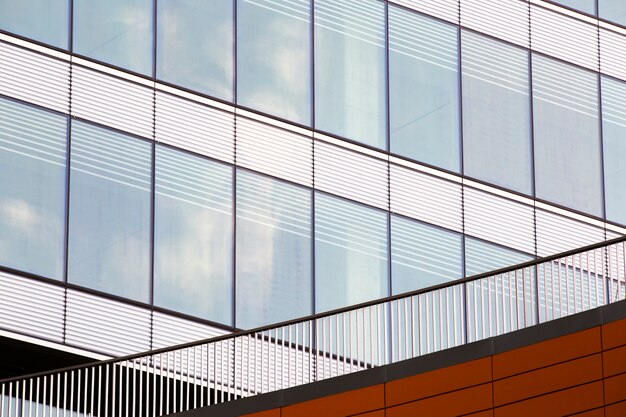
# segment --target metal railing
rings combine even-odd
[[[624,299],[626,295],[626,236],[611,241],[429,288],[279,324],[121,358],[0,381],[0,413],[2,417],[95,416],[159,416],[296,386],[392,363],[531,326]]]

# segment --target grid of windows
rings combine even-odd
[[[198,0],[159,1],[154,7],[153,0],[117,0],[110,2],[73,2],[72,52],[215,97],[391,153],[555,203],[599,217],[620,221],[616,215],[605,213],[621,193],[601,171],[602,149],[598,74],[541,55],[384,1],[324,0],[221,0],[209,3]],[[67,49],[69,5],[59,1],[28,0],[15,5],[0,1],[0,27]],[[595,1],[580,0],[561,3],[593,13]],[[552,91],[566,79],[578,85],[576,91]],[[616,2],[600,0],[600,10],[620,10]],[[564,149],[573,150],[573,158],[559,158]],[[545,16],[537,12],[537,25]],[[585,158],[590,164],[579,163]]]

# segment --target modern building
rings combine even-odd
[[[140,352],[314,314],[442,283],[618,237],[626,233],[626,8],[621,1],[467,0],[0,0],[0,329],[4,338],[97,358]]]

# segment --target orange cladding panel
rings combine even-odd
[[[626,400],[626,373],[604,379],[605,400],[607,404],[613,403]]]
[[[620,346],[626,345],[626,319],[603,325],[602,328],[602,341],[604,349],[610,349],[615,347]]]
[[[600,329],[597,327],[591,329],[513,350],[493,356],[493,371],[494,379],[499,379],[542,367],[596,353],[601,352],[600,338]]]
[[[605,417],[622,417],[626,416],[626,401],[606,406],[605,409]]]
[[[496,408],[495,413],[495,417],[543,416],[541,417],[559,417],[594,409],[603,406],[603,392],[602,381],[596,382],[541,396]]]
[[[378,410],[376,411],[370,412],[363,414],[358,414],[358,417],[385,417],[385,410]]]
[[[494,401],[497,406],[555,391],[561,389],[583,384],[596,380],[602,379],[602,358],[600,353],[594,355],[521,374],[494,382]]]
[[[604,376],[606,377],[615,375],[626,372],[626,346],[616,348],[603,352]]]
[[[378,385],[312,400],[284,407],[282,410],[282,417],[316,417],[320,416],[329,417],[343,417],[351,415],[384,408],[384,385]]]
[[[490,383],[481,385],[436,396],[412,402],[393,407],[387,409],[387,417],[438,416],[436,417],[458,416],[492,408],[492,388]]]
[[[391,406],[428,397],[439,394],[472,386],[477,385],[491,381],[491,360],[489,357],[461,364],[393,381],[387,383],[386,388],[386,402],[387,406]]]

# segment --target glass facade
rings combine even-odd
[[[389,294],[389,273],[387,249],[387,215],[383,212],[336,198],[316,193],[315,208],[315,249],[316,311],[325,311],[383,297]]]
[[[620,66],[606,71],[604,43],[600,55],[602,73],[525,48],[474,28],[462,28],[448,19],[377,0],[228,0],[0,1],[0,28],[143,76],[108,75],[102,67],[98,77],[71,77],[73,64],[86,74],[94,69],[53,54],[52,65],[27,66],[12,55],[3,39],[0,49],[0,266],[122,297],[228,327],[249,328],[429,286],[545,255],[538,246],[561,250],[558,227],[541,229],[535,197],[569,220],[580,216],[590,228],[605,220],[625,226],[626,74],[620,79]],[[105,78],[120,89],[95,118],[89,105],[107,92],[97,81]],[[619,2],[599,0],[599,15],[618,23],[622,14]],[[493,237],[520,230],[532,236],[528,241]],[[478,188],[488,196],[477,211],[469,199]],[[508,218],[512,230],[497,230],[493,217]],[[588,235],[612,236],[601,226]],[[583,10],[585,2],[562,2]],[[33,62],[47,54],[40,45]],[[15,51],[30,53],[24,41]],[[169,105],[183,99],[186,106]]]
[[[148,142],[79,122],[72,122],[71,136],[69,222],[68,281],[82,286],[144,302],[149,301],[150,277],[151,181],[151,162],[152,146]]]
[[[65,184],[66,178],[67,118],[0,98],[0,264],[9,267],[56,279],[63,279],[64,263]]]
[[[229,325],[233,325],[232,308],[232,277],[233,271],[232,168],[201,158],[159,146],[156,148],[155,171],[154,284],[154,303],[160,306]]]
[[[234,41],[233,36],[234,24],[232,0],[214,0],[209,2],[201,0],[169,0],[157,2],[157,24],[156,77],[161,80],[178,85],[229,101],[233,101],[233,87]]]
[[[291,1],[249,0],[238,0],[237,60],[237,103],[301,124],[311,125],[311,58],[310,1],[306,0]]]
[[[453,171],[460,172],[459,90],[458,85],[458,29],[452,25],[446,24],[390,5],[389,10],[389,59],[390,151],[423,162]]]
[[[315,42],[315,128],[379,148],[386,148],[386,121],[385,76],[386,72],[385,35],[385,3],[377,0],[316,0],[314,22]]]
[[[530,195],[532,194],[532,158],[530,84],[529,67],[529,53],[523,49],[514,47],[468,31],[462,31],[462,57],[464,170],[466,175]]]
[[[237,171],[237,224],[236,283],[237,326],[244,328],[253,328],[264,324],[278,322],[311,314],[311,264],[312,246],[311,214],[311,191],[243,171]]]
[[[145,75],[152,75],[153,15],[153,4],[151,0],[112,0],[102,1],[84,0],[73,2],[73,51],[79,54],[102,61]]]
[[[605,19],[621,25],[626,27],[626,3],[621,0],[598,0],[598,10],[599,16]]]
[[[68,49],[69,37],[70,0],[0,0],[0,28],[7,31],[17,33],[26,37],[64,49]]]

